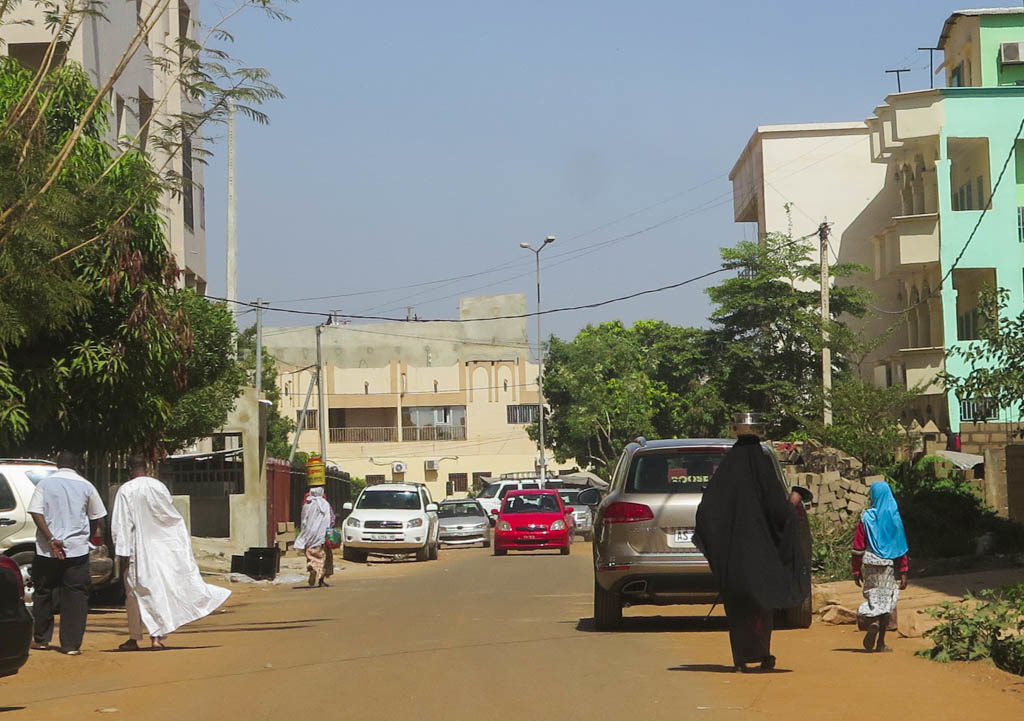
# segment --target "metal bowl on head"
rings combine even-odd
[[[753,412],[742,412],[734,414],[734,420],[730,428],[733,437],[737,437],[745,435],[753,435],[763,439],[765,435],[765,426],[762,414]]]

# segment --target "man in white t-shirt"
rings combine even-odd
[[[78,456],[70,452],[60,452],[56,459],[58,470],[38,483],[27,509],[37,526],[35,555],[31,571],[33,585],[34,647],[38,649],[49,648],[54,626],[54,591],[60,589],[60,652],[70,655],[79,655],[86,625],[90,581],[89,566],[90,539],[102,536],[106,509],[95,487],[76,472],[79,462]]]

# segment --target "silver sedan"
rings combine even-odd
[[[490,521],[480,504],[474,499],[444,500],[439,506],[438,514],[439,520],[439,539],[442,544],[453,546],[481,544],[486,549],[491,546],[490,529]]]

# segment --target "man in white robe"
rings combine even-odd
[[[146,459],[135,455],[129,464],[132,478],[119,489],[115,500],[111,523],[115,552],[122,566],[130,639],[118,648],[125,651],[138,650],[144,627],[150,636],[154,650],[164,648],[164,640],[170,633],[186,624],[210,614],[225,602],[231,591],[205,583],[193,556],[190,535],[183,518],[174,506],[168,488],[160,481],[146,475]]]

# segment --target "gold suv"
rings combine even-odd
[[[621,625],[623,606],[642,605],[711,604],[717,600],[717,589],[706,559],[694,544],[695,513],[710,479],[735,441],[730,439],[685,439],[648,441],[640,437],[625,448],[614,471],[608,493],[602,500],[596,488],[581,492],[578,502],[594,506],[594,621],[598,630],[611,630]],[[779,625],[808,628],[812,617],[809,597],[800,607],[779,611]],[[801,538],[806,558],[810,558],[810,533],[804,508],[800,505]],[[771,456],[781,491],[790,492],[771,446],[762,444],[765,453]]]

